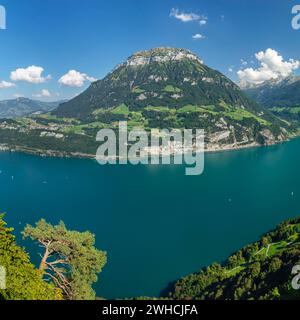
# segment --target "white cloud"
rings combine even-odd
[[[188,22],[195,21],[199,22],[200,25],[204,25],[206,24],[208,19],[205,16],[196,14],[197,13],[187,13],[180,11],[179,10],[179,9],[172,8],[170,13],[170,17],[173,17],[183,22]]]
[[[180,12],[179,9],[172,8],[170,13],[170,17],[173,17],[177,19],[183,21],[181,22],[186,22],[195,21],[200,19],[200,16],[194,13],[188,13]]]
[[[285,78],[292,74],[294,70],[298,69],[300,65],[299,61],[292,59],[287,60],[289,61],[284,61],[282,56],[278,52],[270,48],[265,51],[266,52],[262,51],[255,54],[256,59],[260,62],[260,67],[256,69],[252,68],[247,68],[243,70],[239,70],[237,74],[240,80],[240,85],[245,86],[251,84],[259,85],[268,80],[275,79]]]
[[[52,78],[49,74],[47,77],[43,77],[42,74],[44,72],[44,68],[37,66],[32,65],[26,68],[19,68],[12,72],[11,71],[10,79],[13,81],[23,81],[35,84],[38,84],[43,83],[48,80]]]
[[[194,35],[191,37],[195,40],[201,40],[207,38],[203,35],[198,33]]]
[[[75,87],[82,87],[86,81],[92,82],[97,81],[97,79],[93,77],[91,77],[84,73],[81,73],[75,70],[70,70],[69,72],[64,75],[59,79],[59,83],[66,86]]]
[[[51,95],[49,91],[50,90],[44,89],[42,91],[42,95],[45,97],[50,97]]]
[[[95,78],[90,76],[86,76],[86,79],[91,82],[94,82],[98,80],[98,79]]]
[[[241,63],[244,67],[245,66],[249,63],[243,59],[241,59]]]
[[[231,74],[234,70],[233,69],[233,68],[230,67],[228,70]]]
[[[24,95],[20,93],[18,93],[14,94],[14,97],[17,98],[23,98],[24,96]]]
[[[44,97],[48,98],[46,97],[51,97],[51,94],[48,89],[42,89],[40,93],[31,95],[36,98],[40,98]]]
[[[15,87],[15,84],[10,82],[4,81],[0,81],[0,89],[4,89],[8,88]]]

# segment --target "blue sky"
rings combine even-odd
[[[249,68],[254,70],[242,75],[246,77],[252,75],[261,77],[261,63],[269,58],[264,54],[259,62],[254,54],[261,51],[265,53],[268,48],[275,50],[269,53],[276,59],[281,55],[284,60],[279,67],[288,68],[288,72],[298,72],[297,60],[300,60],[300,32],[291,28],[292,7],[300,1],[274,0],[153,0],[8,0],[0,0],[0,4],[7,9],[7,30],[0,30],[0,99],[13,98],[18,95],[45,100],[56,100],[69,98],[83,91],[94,78],[100,79],[116,65],[123,61],[135,51],[161,46],[180,47],[190,49],[201,57],[207,65],[224,73],[233,80],[238,81],[237,71]],[[199,39],[192,39],[197,33]],[[284,61],[292,64],[285,66]],[[37,77],[32,80],[29,75]],[[30,71],[29,66],[35,66]],[[295,62],[288,62],[292,58]]]

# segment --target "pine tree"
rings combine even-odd
[[[72,300],[91,300],[95,299],[95,293],[91,286],[98,281],[97,274],[100,273],[107,260],[106,253],[95,248],[95,236],[89,232],[68,231],[63,221],[55,226],[48,223],[44,220],[40,220],[35,227],[27,225],[23,233],[24,238],[28,237],[37,242],[44,250],[40,266],[40,270],[43,274],[44,278],[53,282],[56,286],[62,290],[65,299]]]
[[[3,215],[0,215],[0,265],[3,272],[2,275],[6,280],[2,279],[2,284],[5,283],[7,289],[0,290],[0,299],[5,300],[58,300],[62,299],[61,291],[51,284],[45,282],[42,278],[42,273],[34,267],[30,260],[28,255],[23,248],[19,247],[16,243],[15,238],[12,233],[13,229],[11,228],[7,228],[6,224],[3,219]]]

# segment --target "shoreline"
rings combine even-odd
[[[84,159],[95,160],[97,162],[96,155],[78,152],[66,152],[54,150],[43,150],[20,146],[16,146],[12,147],[6,144],[0,144],[0,152],[3,153],[7,152],[12,153],[22,153],[26,154],[33,155],[40,157],[65,158]],[[212,146],[204,150],[204,154],[208,153],[208,154],[224,152],[231,151],[236,151],[246,149],[248,149],[273,146],[285,143],[297,138],[298,136],[292,136],[287,139],[282,141],[276,141],[276,142],[264,145],[261,145],[255,142],[249,144],[243,145],[224,145],[223,147],[217,146]],[[170,155],[174,157],[175,153],[172,153]],[[165,154],[162,156],[169,156],[169,154]]]

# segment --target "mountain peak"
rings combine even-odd
[[[245,91],[253,89],[262,89],[268,87],[278,87],[292,84],[299,81],[300,80],[300,76],[292,75],[291,76],[285,77],[274,78],[269,80],[267,80],[262,83],[257,84],[245,83],[246,84],[241,83],[240,86]]]
[[[19,102],[26,101],[30,101],[30,99],[25,97],[18,97],[15,99],[14,100]]]
[[[197,61],[203,65],[203,62],[198,56],[190,51],[185,49],[165,47],[160,47],[158,48],[154,48],[149,50],[137,52],[127,59],[125,64],[129,66],[136,66],[147,65],[153,63],[160,63],[174,61],[178,61],[186,59]]]

